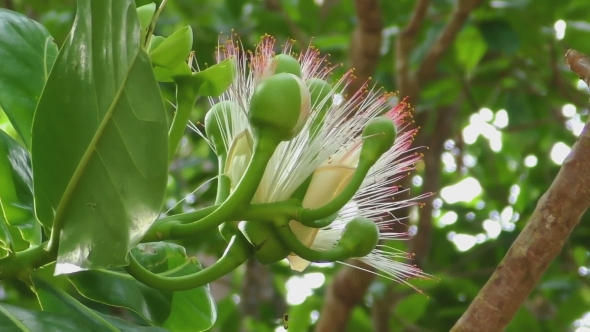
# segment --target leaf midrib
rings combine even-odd
[[[96,147],[112,117],[114,110],[125,90],[125,86],[130,75],[129,74],[139,57],[141,50],[138,49],[132,61],[128,67],[123,81],[106,113],[76,168],[63,194],[56,211],[53,223],[53,227],[55,230],[57,224],[58,231],[61,231],[64,216],[69,205],[70,199],[84,173],[84,171],[88,165],[92,156],[97,152]],[[52,243],[52,245],[58,245],[58,243]],[[95,80],[93,79],[93,83],[95,84]]]
[[[2,305],[0,303],[0,312],[1,312],[13,322],[16,326],[17,327],[23,331],[30,331],[22,322],[9,311]]]
[[[60,289],[55,288],[52,286],[47,287],[47,284],[42,280],[40,287],[46,291],[51,293],[66,304],[78,310],[85,315],[88,319],[94,318],[105,325],[103,326],[114,332],[121,332],[116,327],[111,324],[102,317],[92,310],[82,304],[76,300],[71,296]],[[42,301],[39,299],[42,309],[45,311],[43,307]],[[38,288],[35,284],[36,289]],[[34,285],[35,281],[33,281]]]

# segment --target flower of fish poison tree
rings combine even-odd
[[[417,129],[412,128],[411,108],[404,101],[398,102],[396,95],[377,89],[370,89],[367,82],[359,91],[346,95],[345,91],[355,77],[351,69],[331,86],[328,82],[335,67],[311,45],[298,56],[291,52],[291,42],[282,47],[282,52],[275,53],[275,38],[264,36],[253,52],[245,52],[240,42],[231,38],[219,47],[217,57],[219,62],[229,58],[234,59],[236,72],[232,85],[221,97],[209,100],[213,107],[223,107],[225,112],[207,115],[218,121],[220,134],[216,142],[210,138],[210,143],[222,161],[223,174],[229,178],[231,191],[240,180],[253,153],[253,134],[255,130],[249,118],[254,91],[266,80],[278,73],[286,73],[295,77],[302,90],[299,116],[291,133],[285,133],[290,139],[279,143],[267,166],[251,203],[269,203],[285,201],[295,197],[301,199],[302,208],[317,209],[335,199],[349,184],[359,164],[363,142],[363,130],[374,117],[383,116],[394,122],[397,132],[394,143],[372,166],[350,201],[331,217],[332,221],[328,226],[321,228],[308,227],[296,220],[290,220],[287,224],[302,244],[317,251],[331,250],[337,246],[347,225],[358,216],[373,220],[379,231],[379,240],[405,239],[408,234],[395,232],[390,227],[400,221],[392,214],[395,210],[418,204],[422,196],[401,200],[395,198],[405,190],[395,185],[412,170],[421,157],[411,146]],[[404,262],[410,255],[381,244],[377,244],[366,256],[355,258],[374,268],[377,274],[404,283],[411,277],[429,277],[415,266]],[[311,263],[290,252],[287,257],[292,269],[302,271]]]

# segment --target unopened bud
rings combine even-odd
[[[289,73],[297,76],[298,77],[302,77],[302,69],[297,59],[287,54],[279,54],[274,57],[275,69],[274,74],[285,73]]]
[[[310,95],[308,89],[301,79],[292,74],[284,73],[280,73],[271,76],[260,83],[256,88],[251,98],[249,115],[249,119],[252,126],[265,132],[270,132],[274,139],[281,141],[288,141],[297,135],[307,120],[310,112]]]
[[[379,240],[379,230],[375,222],[367,218],[361,217],[357,217],[347,223],[343,231],[342,237],[336,247],[344,249],[351,254],[351,257],[363,257],[367,255],[376,248]]]
[[[372,119],[368,122],[363,131],[362,136],[363,141],[361,151],[360,160],[371,163],[375,163],[379,158],[393,146],[397,135],[397,130],[394,122],[389,118],[384,116],[380,116]]]

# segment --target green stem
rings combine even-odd
[[[367,174],[372,166],[372,163],[365,162],[361,159],[359,164],[351,180],[343,191],[334,199],[322,207],[315,209],[306,209],[302,211],[299,219],[296,219],[305,226],[317,228],[318,224],[322,224],[330,216],[342,209],[342,207],[350,201],[362,184]]]
[[[154,31],[156,22],[160,14],[164,8],[166,4],[167,0],[163,0],[160,4],[160,6],[154,15],[148,29],[145,45],[149,45],[151,40],[151,37]]]
[[[274,228],[275,232],[283,244],[296,255],[310,262],[329,262],[342,261],[352,257],[347,251],[342,248],[336,247],[335,248],[323,251],[317,251],[310,248],[301,243],[294,233],[292,231],[286,221],[275,221],[273,229]]]
[[[174,224],[190,223],[203,218],[215,211],[220,205],[215,205],[207,207],[194,211],[165,217],[160,219],[156,221],[144,236],[141,241],[143,243],[160,241],[162,238],[162,234],[163,230],[169,229]]]
[[[241,212],[241,220],[253,221],[252,220],[267,222],[272,222],[277,218],[294,219],[296,220],[303,209],[300,204],[300,201],[295,199],[279,202],[255,204],[251,204],[245,207]]]
[[[155,227],[162,240],[192,236],[201,232],[218,226],[224,222],[230,220],[240,213],[252,199],[264,174],[267,165],[274,150],[260,147],[257,143],[255,143],[253,156],[244,174],[235,189],[223,203],[213,212],[202,219],[186,224],[176,223],[164,224],[163,227]]]
[[[55,260],[56,256],[55,254],[45,249],[45,243],[41,244],[41,245],[32,247],[23,251],[18,252],[13,255],[0,260],[0,280],[4,280],[8,278],[17,277],[26,277],[28,273],[37,268],[50,263]]]
[[[140,282],[150,287],[162,290],[173,291],[182,291],[200,287],[218,279],[232,271],[249,259],[253,255],[253,250],[251,246],[241,234],[238,234],[232,238],[224,255],[214,264],[200,271],[190,275],[175,277],[168,277],[156,274],[146,269],[138,263],[131,253],[130,256],[130,264],[125,268],[130,275]]]
[[[176,151],[184,133],[193,108],[196,102],[198,94],[189,83],[185,83],[185,81],[176,81],[177,90],[176,88],[177,96],[177,108],[175,112],[169,134],[168,160],[171,161]]]

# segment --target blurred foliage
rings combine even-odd
[[[426,296],[381,278],[373,284],[364,304],[352,312],[349,331],[371,331],[371,309],[391,286],[394,294],[389,300],[393,308],[390,323],[392,331],[446,331],[456,322],[496,267],[536,206],[537,201],[548,187],[560,168],[550,157],[557,142],[572,146],[588,112],[587,88],[578,88],[577,77],[568,71],[563,60],[564,51],[572,47],[588,54],[590,3],[584,0],[544,1],[488,1],[475,11],[437,67],[436,79],[422,88],[420,102],[413,105],[419,113],[435,114],[446,106],[458,107],[459,115],[454,121],[451,138],[445,144],[438,193],[468,177],[474,177],[482,187],[481,194],[465,202],[449,203],[447,198],[435,200],[432,248],[423,268],[437,280],[414,283]],[[156,35],[167,35],[190,23],[194,32],[194,51],[201,67],[213,64],[218,38],[235,32],[250,50],[264,33],[273,34],[280,42],[295,37],[298,46],[312,43],[324,53],[330,53],[332,63],[342,63],[336,75],[349,67],[350,37],[357,21],[353,1],[335,0],[169,0],[156,28]],[[560,254],[509,326],[506,331],[571,331],[590,322],[580,320],[590,309],[589,245],[590,221],[586,214]],[[188,131],[178,156],[172,165],[166,204],[173,211],[180,212],[211,204],[215,194],[214,183],[207,181],[216,175],[216,158],[204,140],[195,132]],[[213,330],[232,332],[245,325],[251,331],[272,331],[283,325],[283,312],[271,303],[260,302],[259,316],[246,318],[242,297],[244,269],[213,285],[212,292],[217,302],[218,318]],[[381,54],[374,80],[387,89],[395,91],[395,37],[411,16],[415,0],[381,0],[384,27]],[[60,47],[66,38],[75,12],[75,0],[3,0],[0,5],[21,12],[43,24],[55,38]],[[288,305],[290,331],[309,331],[318,318],[326,290],[337,269],[312,267],[304,273],[323,272],[325,282],[301,303]],[[411,55],[411,67],[418,67],[434,39],[448,20],[456,1],[438,0],[432,3],[418,35],[415,51]],[[204,259],[221,255],[225,244],[217,232],[208,232],[200,238],[183,242],[190,252]],[[34,309],[39,305],[25,285],[4,283],[0,292],[1,302]],[[268,267],[273,278],[272,288],[282,297],[295,290],[288,281],[292,276],[304,276],[288,269],[286,265],[275,264]],[[193,111],[192,120],[198,127],[209,105],[204,97]],[[475,245],[461,252],[451,239],[468,234]],[[426,136],[438,129],[433,119],[421,128]],[[164,97],[174,101],[174,86],[162,85]],[[100,304],[77,298],[96,311],[106,310]],[[15,135],[2,114],[0,127]],[[420,178],[414,178],[414,193],[420,192]],[[573,104],[576,112],[563,112],[565,104]],[[469,130],[480,135],[474,140],[468,139]],[[405,250],[406,243],[398,242],[391,245]],[[508,119],[507,127],[499,120],[505,113]],[[565,27],[564,36],[556,36],[556,30]],[[502,230],[495,238],[491,226]],[[136,0],[138,5],[148,4],[151,0]],[[118,314],[128,317],[134,313],[123,311]]]

